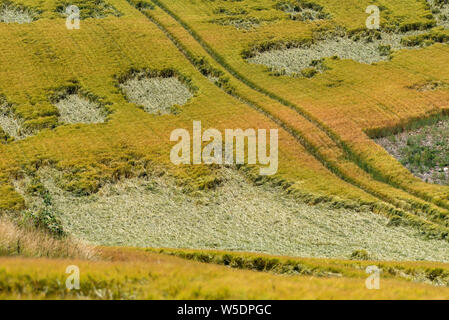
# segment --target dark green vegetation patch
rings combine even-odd
[[[80,19],[95,18],[103,18],[109,16],[121,16],[121,14],[115,7],[108,3],[103,0],[71,0],[69,1],[60,1],[56,8],[57,12],[66,15],[66,8],[72,5],[77,6],[80,10]],[[145,2],[140,1],[141,5],[145,5]]]

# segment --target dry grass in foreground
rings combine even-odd
[[[43,231],[30,227],[20,227],[5,216],[0,216],[0,256],[16,256],[37,257],[60,258],[68,258],[91,259],[95,256],[95,249],[79,241],[69,238],[56,239],[51,235]]]

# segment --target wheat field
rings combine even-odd
[[[449,248],[449,165],[447,145],[447,117],[449,110],[449,3],[437,0],[379,0],[374,3],[379,9],[379,30],[366,28],[367,8],[373,1],[335,0],[78,0],[68,1],[0,0],[0,253],[0,298],[93,299],[355,299],[447,299]],[[278,171],[272,176],[260,175],[260,165],[247,162],[238,165],[176,164],[170,159],[174,129],[192,134],[192,148],[207,146],[207,138],[194,136],[193,121],[201,121],[203,130],[278,130]],[[72,260],[84,267],[91,276],[77,297],[60,286],[62,258]],[[374,292],[364,289],[365,269],[370,263],[386,268],[384,291]],[[68,29],[70,4],[79,8],[79,29]],[[158,282],[150,287],[147,273],[158,274]],[[279,283],[275,291],[267,290],[273,282]]]

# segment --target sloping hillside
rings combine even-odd
[[[88,245],[185,248],[242,251],[301,257],[350,259],[365,251],[371,260],[448,262],[449,258],[449,201],[447,143],[449,28],[449,4],[439,0],[325,0],[80,0],[68,1],[0,0],[0,134],[0,207],[5,233],[0,235],[0,253],[16,255],[80,258],[89,255]],[[193,149],[206,147],[211,139],[195,135],[194,125],[200,121],[202,133],[211,128],[225,136],[226,130],[278,131],[275,175],[261,175],[263,165],[250,162],[250,145],[243,163],[196,163],[189,150],[186,163],[176,165],[171,158],[174,146],[173,133],[182,130],[192,136]],[[380,25],[378,30],[366,29],[367,6],[379,7]],[[65,255],[37,249],[32,234],[47,243],[74,253]],[[71,5],[79,10],[79,28],[68,28],[67,22],[74,18]],[[221,140],[213,156],[227,151],[228,146]],[[21,260],[6,260],[11,271]],[[23,239],[25,251],[13,245]],[[275,148],[274,139],[269,141],[266,151]],[[232,156],[239,151],[231,145]],[[250,144],[251,134],[243,142]]]

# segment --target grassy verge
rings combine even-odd
[[[22,222],[21,225],[4,216],[0,216],[0,256],[17,256],[36,257],[59,258],[73,258],[90,259],[95,258],[96,253],[94,248],[80,241],[68,237],[58,238],[46,231],[35,227],[28,222]]]

